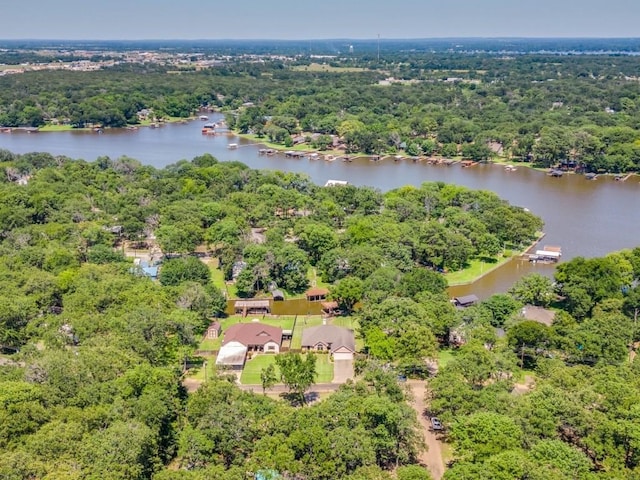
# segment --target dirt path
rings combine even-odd
[[[440,442],[437,439],[435,433],[430,430],[430,421],[424,413],[427,406],[424,399],[426,391],[426,381],[412,380],[407,382],[413,394],[413,400],[410,404],[415,410],[423,432],[427,451],[421,453],[418,458],[421,464],[427,467],[431,474],[434,480],[440,480],[444,473],[445,468],[443,460]]]
[[[525,394],[531,390],[535,385],[535,379],[529,375],[525,375],[523,383],[516,383],[513,389],[512,394],[516,395],[520,395]]]

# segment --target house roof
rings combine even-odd
[[[459,305],[470,305],[478,301],[479,301],[479,299],[476,295],[472,294],[470,295],[462,296],[454,298],[454,302]]]
[[[224,338],[222,344],[225,345],[231,342],[238,342],[243,345],[248,346],[253,346],[257,345],[262,346],[270,342],[275,342],[280,346],[282,339],[282,330],[281,328],[268,325],[257,322],[252,322],[248,323],[240,323],[230,326],[224,333]]]
[[[329,291],[328,289],[316,287],[313,287],[306,291],[305,294],[307,297],[312,296],[324,296],[328,295]]]
[[[302,347],[313,347],[319,344],[323,344],[329,346],[331,352],[343,347],[355,353],[355,339],[353,330],[344,327],[340,327],[332,325],[321,325],[314,327],[310,327],[302,331]]]
[[[270,304],[268,300],[239,300],[234,303],[235,308],[268,308]]]
[[[216,365],[231,366],[242,366],[245,362],[248,347],[236,341],[232,341],[222,346],[220,349],[216,359]]]
[[[321,302],[321,308],[324,310],[333,310],[338,308],[338,304],[337,301],[330,301],[326,302]]]

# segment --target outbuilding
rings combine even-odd
[[[476,295],[471,294],[466,296],[454,297],[451,302],[458,308],[466,308],[475,304],[480,300]]]
[[[305,294],[307,300],[313,302],[318,301],[322,301],[326,300],[327,296],[329,293],[329,289],[315,287],[306,291]]]
[[[271,309],[269,300],[262,300],[252,299],[250,300],[240,300],[236,301],[234,305],[234,309],[236,314],[240,314],[245,317],[250,314],[252,315],[267,314],[271,313]]]

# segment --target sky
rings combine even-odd
[[[116,40],[159,39],[323,39],[346,38],[360,39],[387,38],[490,37],[640,37],[640,0],[331,0],[308,1],[300,0],[103,0],[36,0],[20,1],[0,0],[0,39],[109,39]]]

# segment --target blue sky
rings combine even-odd
[[[413,38],[458,37],[640,37],[640,0],[325,0],[306,2],[302,0],[101,0],[29,0],[24,2],[3,0],[0,9],[0,39],[293,39],[358,38]]]

